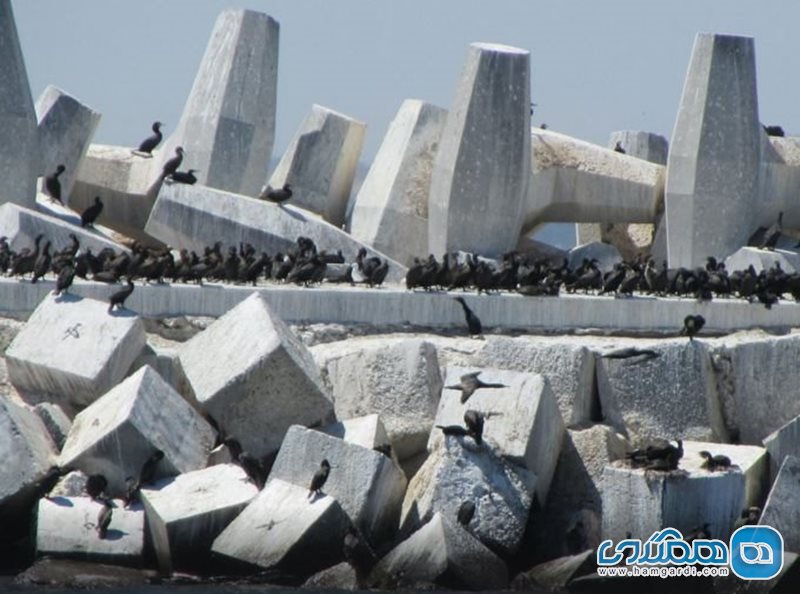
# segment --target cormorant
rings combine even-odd
[[[677,447],[668,442],[663,445],[649,445],[643,449],[638,449],[625,455],[630,462],[633,468],[643,468],[651,470],[659,470],[668,471],[677,469],[678,464],[684,453],[683,448],[682,440],[677,439]]]
[[[479,412],[474,410],[467,410],[464,414],[464,421],[468,431],[468,435],[472,437],[478,445],[482,445],[482,438],[485,420],[483,415]]]
[[[461,404],[465,403],[477,389],[486,388],[506,388],[506,385],[498,383],[487,383],[480,380],[478,376],[481,374],[481,371],[471,373],[462,375],[460,378],[460,383],[456,385],[446,386],[446,389],[461,390]]]
[[[367,279],[367,283],[370,287],[379,286],[383,283],[388,273],[389,267],[388,260],[383,260],[381,264],[371,272],[370,276]]]
[[[61,269],[58,275],[56,283],[55,295],[59,296],[66,292],[73,282],[75,275],[75,269],[72,265],[68,264]]]
[[[97,500],[102,495],[107,486],[107,480],[103,474],[94,474],[89,476],[88,476],[85,487],[86,492],[90,498]]]
[[[196,183],[197,179],[193,172],[200,171],[196,169],[189,169],[185,172],[177,171],[170,175],[169,178],[173,182],[186,184],[188,185],[192,185]]]
[[[453,299],[460,303],[462,307],[468,328],[471,337],[478,336],[482,336],[482,325],[478,317],[468,306],[462,297],[454,297]]]
[[[98,514],[96,528],[99,538],[102,539],[106,538],[107,534],[112,518],[112,514],[113,504],[111,500],[107,498],[101,500],[102,506]]]
[[[103,209],[103,204],[99,196],[96,196],[93,204],[86,208],[81,214],[81,227],[93,226]]]
[[[613,150],[616,152],[623,154],[627,154],[625,150],[622,146],[621,141],[617,141]]]
[[[445,426],[441,425],[436,425],[435,427],[442,430],[443,434],[446,435],[461,436],[461,437],[469,435],[470,433],[468,429],[459,425],[449,425]]]
[[[328,478],[331,466],[327,459],[323,459],[318,470],[315,473],[312,479],[309,490],[309,496],[320,494],[322,489]]]
[[[712,537],[710,530],[710,524],[706,522],[700,527],[696,528],[684,535],[683,540],[690,544],[695,540],[702,539],[702,540],[711,539]]]
[[[59,466],[53,465],[55,466],[51,466],[44,478],[40,480],[37,486],[37,492],[38,496],[48,499],[50,498],[50,493],[57,484],[61,477],[64,473]]]
[[[144,463],[140,470],[139,481],[140,486],[149,484],[153,482],[159,462],[164,458],[164,451],[157,449]]]
[[[109,299],[109,305],[108,312],[111,313],[115,307],[124,309],[125,300],[131,295],[134,289],[134,285],[130,277],[128,277],[126,287],[112,294]]]
[[[50,248],[51,242],[48,240],[45,244],[44,249],[35,262],[31,283],[35,283],[49,271],[51,262]]]
[[[460,506],[457,513],[457,517],[458,523],[465,527],[467,527],[474,516],[476,509],[475,503],[471,500],[464,500]]]
[[[279,205],[285,203],[292,197],[293,193],[291,188],[291,184],[285,183],[281,189],[273,189],[267,185],[259,196],[259,199],[268,201]]]
[[[705,323],[705,318],[701,315],[687,315],[684,320],[684,325],[681,334],[689,337],[690,341],[693,341],[693,337],[701,330]]]
[[[767,229],[759,246],[760,249],[774,250],[777,243],[781,236],[783,227],[782,226],[782,222],[783,212],[781,211],[778,216],[777,222]]]
[[[719,470],[728,470],[731,466],[731,461],[729,457],[721,454],[713,455],[709,452],[704,450],[699,452],[699,454],[704,460],[701,467],[713,472]]]
[[[52,200],[57,202],[63,205],[61,194],[61,185],[58,178],[66,169],[65,165],[60,164],[54,173],[45,177],[44,186],[46,193],[50,196]]]
[[[734,530],[747,525],[757,525],[760,519],[760,516],[762,511],[760,507],[756,506],[752,506],[743,510],[734,525]]]
[[[168,176],[173,175],[178,169],[182,163],[185,152],[181,146],[178,146],[175,150],[176,156],[175,156],[164,163],[160,177],[160,180],[164,180]]]
[[[157,121],[153,123],[152,128],[153,134],[142,141],[138,148],[138,152],[144,153],[152,157],[152,152],[158,145],[161,141],[163,137],[160,127],[164,125],[163,123]]]
[[[781,137],[785,137],[785,132],[781,125],[766,125],[763,126],[765,131],[768,136]]]

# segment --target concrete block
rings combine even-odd
[[[388,455],[396,464],[400,465],[394,446],[387,433],[381,418],[378,414],[370,414],[365,416],[347,419],[321,427],[321,432],[343,440],[343,441],[369,449],[390,448]]]
[[[366,125],[350,117],[319,105],[313,105],[310,113],[304,120],[269,180],[269,186],[279,188],[287,183],[291,184],[293,195],[291,199],[294,204],[322,216],[328,222],[337,227],[342,227],[345,219],[345,213],[362,148]]]
[[[666,166],[668,157],[669,144],[667,139],[663,136],[651,132],[628,130],[612,131],[607,147],[614,148],[618,142],[628,155],[653,163]]]
[[[85,492],[88,475],[80,470],[73,470],[61,477],[56,485],[50,492],[51,500],[59,497],[68,498],[80,497],[86,494]]]
[[[170,573],[173,567],[203,567],[209,561],[208,556],[213,541],[259,492],[239,465],[231,464],[221,464],[215,466],[182,474],[174,478],[161,479],[149,488],[141,489],[141,500],[145,508],[148,523],[160,569]]]
[[[108,490],[113,494],[124,494],[126,476],[138,477],[143,465],[156,450],[163,450],[164,456],[156,470],[156,478],[175,475],[204,467],[215,436],[212,427],[192,408],[151,368],[145,367],[108,392],[76,416],[59,459],[59,466],[78,468],[89,474],[101,473],[108,479]]]
[[[437,254],[458,250],[472,251],[486,255],[497,256],[515,247],[521,232],[530,172],[530,75],[529,52],[509,46],[474,42],[469,47],[466,62],[442,134],[432,173],[429,204],[428,251]]]
[[[603,539],[623,540],[629,532],[633,538],[647,539],[654,532],[666,527],[673,527],[685,534],[701,527],[707,522],[712,537],[727,540],[731,533],[735,522],[744,506],[745,478],[740,470],[734,469],[724,472],[711,472],[689,468],[671,472],[650,471],[630,468],[626,463],[621,461],[606,465],[603,477]]]
[[[557,558],[537,565],[531,569],[516,576],[512,583],[512,589],[519,591],[530,591],[536,588],[546,588],[551,591],[565,588],[574,579],[595,572],[597,567],[596,560],[596,546],[592,549],[583,551],[579,554]]]
[[[6,351],[5,357],[10,380],[24,398],[33,403],[45,400],[57,403],[70,415],[93,402],[123,379],[144,345],[146,340],[144,326],[140,318],[128,310],[114,316],[108,314],[108,303],[71,295],[55,297],[51,294],[45,297]]]
[[[62,448],[71,427],[71,420],[58,405],[47,402],[43,402],[36,405],[33,410],[39,416],[58,450]]]
[[[323,570],[313,575],[302,584],[301,588],[315,590],[332,590],[336,591],[359,590],[359,581],[355,570],[348,562],[343,562]]]
[[[180,361],[201,407],[211,415],[226,434],[235,437],[249,453],[259,457],[276,451],[290,425],[324,423],[333,419],[333,407],[314,360],[306,348],[259,294],[250,296],[180,348]]]
[[[793,419],[766,437],[763,441],[764,446],[769,454],[769,477],[770,483],[774,482],[778,472],[785,459],[789,456],[800,457],[800,416]]]
[[[59,164],[65,165],[66,169],[59,177],[62,190],[62,202],[69,205],[69,197],[81,163],[101,118],[101,114],[54,85],[49,85],[37,99],[35,108],[37,116],[42,158],[39,175],[51,175]]]
[[[474,409],[486,416],[483,437],[487,445],[495,453],[533,472],[536,476],[536,491],[539,501],[543,503],[547,500],[549,488],[555,469],[564,434],[564,424],[555,398],[545,377],[538,374],[490,369],[483,369],[480,378],[483,382],[504,384],[506,388],[478,389],[465,403],[461,402],[461,390],[443,389],[434,425],[463,425],[464,412]],[[460,376],[476,370],[462,367],[448,367],[444,386],[458,385]],[[445,438],[441,430],[433,428],[427,448],[431,451],[440,446]]]
[[[704,265],[707,256],[725,257],[746,243],[757,217],[762,128],[759,122],[754,42],[753,38],[725,35],[700,33],[696,37],[672,136],[668,162],[665,195],[668,260],[670,267],[694,267]],[[722,226],[718,225],[720,218],[742,223]],[[718,231],[709,234],[710,227]]]
[[[36,179],[39,173],[41,156],[36,117],[23,56],[10,0],[1,0],[0,5],[0,39],[4,40],[0,45],[0,61],[4,66],[0,75],[0,128],[3,140],[0,151],[0,195],[3,201],[13,202],[22,206],[33,207],[36,193]]]
[[[270,478],[280,479],[304,488],[306,496],[313,476],[323,459],[329,460],[332,466],[329,477],[323,488],[325,494],[335,498],[354,523],[372,543],[378,543],[388,539],[394,535],[407,483],[404,473],[392,460],[374,450],[351,444],[326,434],[294,425],[287,433],[271,471]]]
[[[442,385],[436,349],[429,341],[417,339],[385,340],[362,339],[318,345],[311,349],[330,388],[337,418],[346,419],[374,412],[380,415],[398,458],[402,460],[424,450],[434,419]]]
[[[456,522],[436,512],[428,522],[379,561],[368,580],[377,586],[389,589],[409,587],[421,583],[434,583],[440,586],[461,590],[504,590],[508,583],[508,573],[504,562]]]
[[[279,49],[279,23],[264,13],[240,9],[225,9],[218,17],[176,130],[154,158],[159,172],[165,161],[173,156],[175,147],[181,146],[186,150],[189,167],[197,169],[198,184],[256,197],[265,179],[265,171],[271,158],[274,141]]]
[[[470,526],[472,533],[482,542],[494,550],[512,554],[521,543],[536,484],[536,477],[532,472],[505,462],[487,447],[476,447],[471,439],[447,436],[442,446],[433,451],[409,483],[403,504],[401,519],[401,530],[408,533],[427,521],[438,511],[448,518],[456,518],[459,507],[466,499],[475,502],[476,512]]]
[[[350,521],[337,500],[330,496],[317,497],[314,501],[308,497],[308,488],[295,485],[272,477],[264,488],[236,519],[216,538],[212,546],[212,552],[255,569],[273,569],[305,577],[342,560],[342,543]]]
[[[195,185],[174,184],[163,186],[145,229],[147,233],[177,249],[184,248],[201,252],[205,246],[212,245],[222,237],[232,245],[244,242],[259,246],[270,254],[283,253],[295,246],[297,237],[302,235],[314,241],[318,248],[333,253],[340,249],[351,262],[360,248],[365,247],[369,254],[386,260],[386,256],[357,241],[348,234],[322,220],[308,211],[289,205],[282,207],[266,202]],[[387,282],[401,282],[407,271],[405,267],[390,259]]]
[[[194,392],[181,363],[178,348],[163,347],[146,344],[137,358],[131,366],[128,375],[132,375],[147,364],[152,368],[177,392],[191,405],[197,407],[198,405]]]
[[[100,538],[96,530],[98,515],[103,507],[102,503],[86,497],[56,497],[51,500],[41,498],[38,505],[36,529],[36,548],[38,556],[66,557],[97,562],[139,566],[143,563],[145,513],[141,508],[125,508],[123,501],[118,499],[113,501],[112,518],[105,538]]]
[[[761,506],[770,484],[768,462],[768,452],[764,447],[706,442],[683,441],[684,455],[680,463],[681,468],[693,473],[704,471],[701,467],[703,460],[699,453],[704,450],[709,452],[713,455],[726,455],[731,461],[732,465],[737,466],[744,476],[745,481],[744,490],[744,507],[755,506]]]
[[[724,260],[726,269],[730,271],[745,270],[752,265],[757,272],[771,269],[778,263],[787,274],[792,274],[800,271],[800,254],[787,250],[764,250],[753,247],[741,247]]]
[[[797,502],[798,492],[798,484],[800,484],[800,458],[790,455],[785,457],[780,467],[775,481],[764,506],[763,511],[758,524],[771,526],[779,531],[783,537],[784,550],[796,553],[800,550],[800,507]]]
[[[39,480],[43,479],[55,462],[57,451],[54,444],[42,422],[34,412],[13,402],[6,396],[0,396],[0,452],[3,452],[5,461],[0,467],[0,509],[5,512],[12,508],[26,503],[28,497],[34,494],[34,488]]]
[[[596,362],[598,388],[604,420],[635,443],[653,438],[690,439],[701,441],[726,441],[728,434],[717,392],[716,379],[712,369],[709,348],[699,341],[689,342],[685,338],[652,342],[638,341],[629,345],[655,351],[659,356],[654,358],[614,359],[598,357]],[[617,342],[615,346],[622,349],[629,344]]]
[[[432,172],[447,114],[446,110],[424,101],[409,99],[404,101],[389,128],[356,197],[349,225],[350,234],[407,266],[412,265],[414,256],[421,256],[419,250],[425,251],[428,244],[428,206]]]
[[[571,269],[575,270],[583,264],[584,260],[590,260],[594,259],[598,260],[598,266],[603,273],[607,272],[613,269],[615,264],[622,262],[623,259],[618,249],[613,245],[599,241],[575,246],[568,252],[567,257],[568,263]]]

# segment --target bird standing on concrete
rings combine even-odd
[[[448,386],[445,389],[460,390],[461,392],[461,404],[466,403],[467,401],[477,389],[486,388],[506,388],[506,385],[498,383],[486,383],[479,379],[480,371],[462,375],[459,384]]]
[[[623,154],[627,154],[625,150],[622,146],[621,141],[617,141],[613,150],[616,152]]]
[[[470,336],[473,337],[482,337],[482,325],[478,317],[468,306],[462,297],[454,297],[453,299],[460,303],[462,307]]]
[[[83,227],[92,226],[93,228],[94,223],[102,212],[104,206],[99,196],[96,196],[93,204],[86,208],[81,214],[81,226]]]
[[[125,300],[131,295],[134,289],[134,285],[130,277],[128,277],[126,287],[112,294],[109,299],[109,305],[108,312],[111,313],[115,307],[119,309],[124,309]]]
[[[318,470],[315,473],[312,479],[309,490],[309,496],[313,496],[321,494],[321,490],[328,478],[331,466],[327,459],[323,459]]]
[[[687,315],[684,320],[684,325],[681,334],[689,337],[690,341],[693,341],[693,337],[702,329],[705,323],[705,318],[701,315]]]
[[[782,224],[783,212],[779,212],[777,222],[767,229],[759,246],[759,248],[774,251],[776,245],[782,234]]]
[[[149,484],[153,482],[159,463],[164,457],[164,451],[157,449],[144,463],[140,471],[139,479],[138,481],[140,486]]]
[[[96,500],[103,494],[108,484],[105,476],[101,474],[93,474],[88,477],[85,486],[85,490],[89,497]]]
[[[259,196],[259,199],[268,201],[280,205],[288,201],[292,197],[293,193],[291,188],[291,184],[285,183],[281,189],[273,189],[267,185]]]
[[[699,455],[705,460],[700,466],[712,472],[715,471],[728,470],[731,466],[731,461],[729,457],[721,454],[713,455],[708,451],[704,450],[699,452]]]
[[[185,153],[184,149],[179,145],[175,150],[176,155],[164,163],[160,177],[162,181],[168,176],[170,176],[177,172],[178,169],[182,163]]]
[[[105,539],[107,535],[108,529],[112,520],[112,515],[113,503],[110,499],[106,498],[101,500],[102,506],[98,514],[96,526],[96,530],[100,539]]]
[[[747,525],[757,525],[759,521],[762,509],[757,506],[752,506],[743,510],[734,525],[734,530]]]
[[[474,501],[470,500],[464,500],[460,506],[457,513],[457,519],[458,523],[465,527],[467,527],[474,516],[476,509]]]
[[[484,415],[477,411],[473,410],[467,410],[464,414],[464,421],[467,428],[468,434],[471,437],[475,440],[476,444],[481,445],[485,419]]]
[[[169,176],[168,181],[190,185],[194,185],[197,181],[197,179],[193,172],[200,171],[196,169],[190,169],[184,172],[180,171],[175,172]]]
[[[136,152],[143,153],[149,157],[152,157],[152,152],[158,145],[161,141],[163,137],[160,127],[164,125],[162,122],[157,121],[153,123],[152,128],[153,134],[141,142]]]
[[[61,194],[61,184],[58,178],[67,168],[61,163],[54,173],[45,177],[44,184],[44,189],[51,199],[63,205]]]

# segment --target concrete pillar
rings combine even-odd
[[[350,222],[350,234],[407,266],[411,265],[414,257],[422,255],[428,243],[428,203],[433,167],[446,117],[447,111],[432,104],[410,98],[404,102],[391,124],[357,196]]]
[[[496,256],[515,247],[520,234],[530,170],[530,75],[529,52],[509,46],[483,43],[470,44],[465,66],[444,129],[432,176],[429,206],[429,251],[437,254],[457,250],[474,251],[487,255]]]
[[[753,230],[751,223],[757,207],[761,150],[761,127],[758,116],[754,40],[748,37],[713,34],[697,34],[673,133],[667,168],[666,194],[667,252],[670,267],[700,267],[710,255],[722,259],[745,244]]]

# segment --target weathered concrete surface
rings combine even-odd
[[[318,430],[324,433],[343,440],[343,441],[369,449],[384,448],[388,446],[390,450],[388,457],[399,465],[399,461],[391,440],[388,435],[380,416],[376,413],[359,417],[351,418],[324,426]]]
[[[569,250],[567,257],[570,268],[574,270],[581,266],[585,260],[591,260],[596,259],[598,262],[598,267],[604,273],[613,269],[615,264],[622,262],[622,257],[618,249],[609,243],[595,242],[578,245]]]
[[[390,589],[407,587],[429,582],[442,586],[462,590],[495,590],[504,589],[508,583],[507,569],[503,561],[461,526],[439,513],[435,513],[429,521],[406,540],[399,544],[382,559],[373,570],[368,581],[378,587]]]
[[[800,450],[800,415],[773,432],[764,439],[763,443],[769,454],[769,478],[770,482],[774,482],[779,469],[787,457],[791,455],[796,457]]]
[[[330,496],[319,497],[313,500],[308,497],[308,489],[273,478],[248,506],[215,540],[212,547],[212,552],[257,569],[279,569],[303,576],[308,576],[342,560],[342,542],[350,521],[337,500]]]
[[[296,244],[297,237],[302,235],[313,240],[319,249],[334,253],[341,248],[348,261],[353,261],[360,247],[366,247],[369,254],[385,259],[386,256],[357,241],[351,236],[308,211],[289,205],[281,206],[209,188],[179,184],[164,184],[145,228],[146,232],[177,249],[184,248],[202,253],[204,246],[212,245],[222,237],[231,245],[250,242],[273,255],[277,252],[285,253]],[[388,282],[397,282],[404,278],[407,269],[395,261],[389,260]]]
[[[537,587],[545,588],[553,590],[564,588],[574,579],[592,573],[596,570],[596,547],[574,555],[563,557],[542,563],[523,573],[517,575],[512,582],[512,589],[519,591],[527,591]]]
[[[155,346],[147,343],[131,366],[128,375],[131,375],[146,365],[152,367],[164,380],[193,406],[198,407],[197,401],[192,387],[180,361],[179,350],[175,348]]]
[[[303,488],[307,497],[313,474],[318,470],[323,459],[329,460],[331,467],[330,474],[323,488],[325,494],[335,498],[357,527],[375,544],[394,536],[407,483],[404,473],[391,459],[376,451],[352,444],[323,433],[293,425],[286,434],[270,475],[270,479],[281,479]]]
[[[529,180],[531,147],[530,128],[530,56],[526,50],[497,44],[474,43],[469,46],[466,62],[442,134],[432,173],[429,204],[428,251],[437,254],[458,250],[474,251],[486,255],[496,256],[514,248],[520,235]]]
[[[445,387],[458,384],[461,376],[477,370],[463,367],[448,367],[434,425],[464,425],[464,413],[468,410],[475,410],[485,415],[483,438],[493,452],[533,472],[536,477],[536,493],[540,502],[545,504],[556,465],[564,434],[564,424],[555,398],[545,377],[537,374],[498,370],[489,368],[481,370],[480,378],[483,382],[504,384],[506,388],[478,389],[465,403],[461,403],[461,391]],[[432,451],[441,446],[445,438],[440,429],[432,429],[427,448]]]
[[[754,41],[749,37],[700,33],[696,37],[671,142],[668,162],[665,195],[668,260],[671,267],[701,267],[708,256],[725,257],[746,243],[749,236],[758,224],[758,196],[761,153],[761,126],[759,122]],[[742,223],[719,226],[717,222],[721,219]]]
[[[216,421],[226,434],[234,437],[253,455],[262,456],[276,451],[290,425],[324,423],[333,419],[333,406],[312,355],[260,295],[254,294],[224,315],[204,331],[180,347],[180,361],[198,402]]]
[[[0,195],[3,201],[10,201],[22,206],[33,207],[35,199],[36,185],[36,178],[39,173],[41,154],[35,112],[27,75],[12,8],[11,0],[0,0],[0,63],[4,65],[0,74],[0,128],[3,140],[0,151]]]
[[[49,85],[37,99],[35,108],[37,113],[39,139],[41,147],[42,158],[39,174],[44,176],[52,174],[58,165],[63,164],[67,169],[59,176],[62,192],[62,202],[69,205],[69,198],[79,167],[101,118],[101,114],[54,85]]]
[[[798,505],[798,497],[800,481],[800,458],[791,455],[786,457],[781,465],[760,517],[759,524],[771,526],[779,531],[783,537],[784,551],[800,552],[800,505]]]
[[[616,343],[617,348],[632,346],[655,351],[660,356],[649,359],[640,358],[623,359],[597,358],[597,379],[603,418],[634,443],[653,438],[688,439],[703,441],[727,441],[727,428],[723,420],[722,407],[717,397],[717,390],[708,347],[699,341],[690,342],[686,338],[666,341],[639,341],[635,343]]]
[[[440,512],[447,518],[456,518],[459,507],[466,499],[475,502],[476,511],[470,526],[472,533],[482,542],[493,549],[510,553],[515,551],[522,539],[536,484],[536,477],[529,470],[504,462],[485,445],[477,446],[472,439],[448,436],[441,447],[434,450],[409,483],[403,503],[400,529],[407,534],[431,518],[436,512]]]
[[[729,256],[724,261],[726,269],[730,271],[739,270],[745,270],[752,265],[757,272],[774,268],[777,263],[787,274],[791,274],[800,271],[800,254],[793,251],[777,249],[773,251],[764,249],[764,250],[752,247],[741,247]]]
[[[274,142],[279,48],[279,23],[264,13],[240,9],[225,9],[218,16],[177,128],[153,160],[158,163],[158,172],[166,160],[173,156],[175,147],[182,146],[186,151],[184,168],[195,168],[199,184],[232,192],[255,196],[263,185]]]
[[[126,476],[138,477],[143,465],[156,450],[162,450],[165,455],[156,468],[156,478],[175,475],[204,467],[215,436],[213,428],[148,366],[144,368],[115,387],[76,416],[59,459],[59,466],[78,468],[89,474],[100,473],[107,477],[109,493],[124,494]]]
[[[138,566],[143,563],[145,513],[142,509],[125,508],[122,500],[113,500],[112,518],[105,538],[100,539],[96,530],[98,514],[103,507],[101,502],[85,497],[56,497],[51,500],[43,498],[39,501],[36,526],[36,549],[39,556],[69,557],[73,558]]]
[[[30,404],[45,400],[57,403],[70,415],[93,402],[123,379],[144,345],[146,339],[143,322],[132,312],[123,310],[112,315],[108,313],[108,303],[67,294],[58,297],[47,295],[31,316],[23,329],[6,350],[5,357],[10,381]]]
[[[182,474],[174,478],[161,479],[149,488],[141,489],[141,496],[160,569],[170,573],[173,567],[203,567],[208,561],[208,555],[213,541],[259,492],[239,465],[232,464],[221,464],[211,467]]]
[[[71,427],[71,422],[69,418],[59,406],[55,404],[47,402],[43,402],[36,405],[33,410],[42,421],[58,451],[62,448]]]
[[[402,460],[423,451],[432,426],[442,386],[436,349],[430,342],[418,339],[387,341],[366,338],[320,345],[311,349],[331,393],[337,418],[346,419],[374,412],[380,414],[398,458]]]
[[[321,215],[326,221],[339,228],[344,224],[345,213],[364,139],[366,124],[346,115],[316,104],[311,107],[311,113],[305,118],[269,180],[269,186],[279,188],[290,182],[293,191],[292,202],[298,206]]]
[[[404,101],[389,128],[356,197],[349,225],[349,231],[353,236],[407,266],[411,265],[414,258],[428,247],[428,205],[433,168],[447,114],[447,110],[420,100],[409,99]]]

